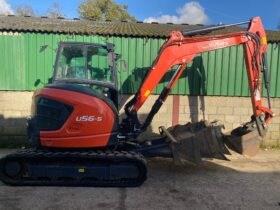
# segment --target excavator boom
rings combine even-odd
[[[243,44],[247,70],[248,82],[250,90],[253,112],[253,116],[256,120],[260,135],[263,136],[265,124],[269,122],[273,115],[269,101],[269,108],[262,106],[261,87],[261,65],[263,65],[266,86],[264,87],[268,88],[267,72],[267,63],[266,59],[267,43],[266,35],[260,17],[255,17],[250,21],[227,25],[218,26],[197,30],[181,32],[179,31],[173,31],[168,41],[162,46],[156,59],[153,65],[147,74],[142,84],[132,100],[127,103],[125,109],[128,118],[133,118],[133,121],[138,123],[132,127],[137,127],[141,130],[145,129],[150,124],[153,117],[157,112],[178,79],[186,67],[188,63],[192,61],[197,54],[210,51]],[[159,97],[143,125],[139,127],[140,124],[137,118],[137,112],[145,102],[155,87],[160,81],[167,71],[174,66],[178,66],[178,67],[169,83],[164,89],[162,93]],[[204,36],[186,37],[190,36],[221,29],[226,27],[241,24],[249,24],[248,29],[245,31],[235,32],[226,34],[209,36]],[[263,115],[262,119],[258,118]],[[268,102],[269,100],[269,93],[268,95]]]

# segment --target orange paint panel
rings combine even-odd
[[[41,142],[43,146],[52,147],[74,147],[72,148],[81,147],[101,147],[107,145],[115,122],[115,114],[109,106],[104,101],[99,98],[81,93],[76,92],[72,91],[52,88],[44,88],[40,91],[39,95],[43,97],[49,98],[64,103],[73,107],[73,111],[62,127],[58,130],[52,131],[41,131],[40,136]]]
[[[87,136],[80,136],[64,138],[41,138],[41,143],[43,146],[50,147],[55,147],[74,148],[83,148],[98,147],[102,147],[107,146],[108,140],[110,137],[110,133],[108,134],[99,135]]]

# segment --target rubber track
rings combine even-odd
[[[136,187],[141,185],[146,179],[146,162],[144,158],[141,154],[133,152],[121,151],[85,151],[82,152],[78,151],[64,151],[54,152],[35,149],[28,149],[24,150],[21,150],[14,153],[8,155],[0,159],[0,178],[5,184],[17,186],[84,186],[107,187]],[[61,180],[35,180],[29,177],[24,176],[21,178],[13,179],[7,176],[3,172],[3,164],[6,160],[11,159],[19,159],[23,161],[27,164],[31,164],[27,161],[34,160],[39,161],[49,159],[54,159],[66,161],[72,159],[85,159],[85,161],[100,161],[100,163],[103,161],[120,162],[125,161],[134,162],[133,164],[137,166],[139,170],[139,175],[137,179],[103,180]]]

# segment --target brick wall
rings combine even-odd
[[[194,96],[180,96],[179,115],[179,123],[184,124],[191,121],[196,122],[204,119],[210,121],[218,120],[225,125],[225,132],[229,131],[239,126],[243,123],[250,121],[252,113],[251,97],[240,97]],[[265,145],[276,145],[280,144],[280,97],[271,99],[273,110],[276,116],[272,120],[267,134],[263,142]],[[157,132],[159,126],[163,125],[167,127],[171,126],[172,122],[173,96],[169,96],[164,104],[154,119],[151,128],[154,132]],[[146,114],[150,111],[151,107],[158,96],[151,95],[143,106],[139,111],[140,120],[145,118]],[[262,103],[267,107],[267,101],[265,98]],[[125,101],[128,97],[126,96],[122,101]]]
[[[227,131],[239,126],[242,123],[249,121],[252,111],[250,99],[249,97],[214,97],[208,96],[204,97],[200,96],[180,96],[179,111],[179,123],[185,123],[191,121],[198,121],[203,119],[211,121],[215,120],[219,120],[224,124]],[[33,92],[23,91],[0,91],[0,142],[8,142],[26,139],[26,117],[30,116],[30,111],[32,96]],[[272,101],[273,110],[276,115],[273,119],[269,127],[269,131],[264,141],[265,144],[280,144],[280,98],[274,98]],[[157,132],[159,126],[163,125],[167,127],[171,126],[172,124],[173,96],[169,96],[164,104],[154,119],[151,128],[153,131]],[[139,116],[140,120],[145,119],[157,97],[156,95],[151,95],[145,104],[139,111]],[[121,101],[122,106],[132,96],[124,95]],[[264,98],[264,103],[266,106],[266,101]],[[123,112],[123,109],[121,109],[121,116]]]

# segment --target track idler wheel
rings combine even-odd
[[[22,162],[18,160],[7,160],[5,161],[4,161],[2,170],[4,174],[8,177],[16,179],[21,177],[25,170],[24,167],[25,169],[23,162]]]

